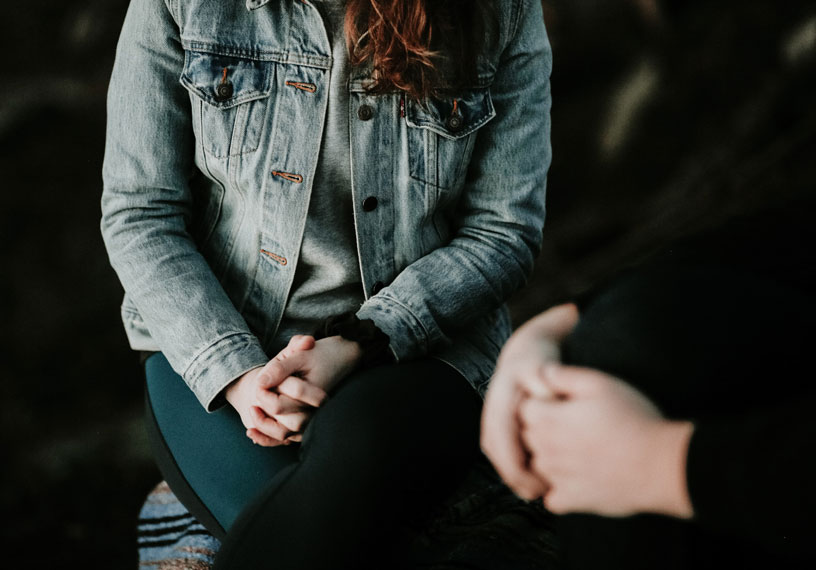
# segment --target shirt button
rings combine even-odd
[[[382,282],[378,281],[373,285],[372,290],[372,295],[375,295],[379,293],[385,286],[386,285]]]
[[[233,93],[233,86],[231,82],[224,82],[217,85],[215,89],[215,100],[219,102],[223,102],[232,97]]]
[[[364,199],[362,205],[364,212],[370,212],[377,208],[378,204],[378,199],[372,196]]]
[[[369,105],[363,105],[358,108],[357,116],[360,120],[364,121],[368,121],[373,117],[374,113],[373,108]]]

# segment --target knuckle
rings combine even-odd
[[[272,415],[279,413],[281,409],[281,405],[280,400],[275,394],[267,391],[265,397],[266,403],[265,407],[267,414]]]
[[[297,399],[302,398],[305,394],[305,388],[303,382],[293,382],[289,389],[292,397],[297,398]]]

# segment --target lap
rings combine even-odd
[[[463,377],[447,364],[431,359],[359,371],[345,380],[315,414],[306,431],[302,446],[267,448],[254,445],[246,436],[238,414],[228,405],[211,414],[206,412],[180,377],[173,372],[163,355],[155,354],[146,361],[147,393],[151,415],[155,420],[155,436],[173,461],[158,461],[171,486],[188,485],[187,499],[174,488],[185,503],[199,501],[200,505],[187,505],[201,519],[202,506],[211,513],[223,531],[230,528],[238,516],[263,491],[267,491],[288,476],[287,472],[302,463],[310,463],[315,474],[335,469],[338,463],[351,463],[361,478],[368,477],[372,486],[378,479],[391,478],[388,469],[405,471],[426,470],[478,453],[478,428],[481,400]]]
[[[145,363],[149,423],[155,423],[154,440],[160,438],[166,449],[154,449],[163,474],[184,503],[190,503],[190,491],[203,503],[224,531],[230,527],[244,506],[283,469],[297,461],[297,450],[291,447],[265,448],[255,445],[245,435],[245,429],[237,413],[228,405],[212,413],[206,412],[180,376],[173,371],[166,359],[161,353],[155,353]],[[178,472],[172,473],[174,467],[169,460],[162,461],[162,452],[169,452]],[[187,504],[189,508],[200,518],[206,519],[195,506]],[[179,489],[185,483],[189,486],[189,490]]]

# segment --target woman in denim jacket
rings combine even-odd
[[[505,301],[525,280],[539,251],[549,162],[550,54],[539,0],[132,0],[122,31],[109,91],[102,230],[112,263],[126,291],[122,314],[131,347],[146,354],[148,421],[158,462],[175,493],[223,543],[217,566],[233,568],[325,568],[378,564],[460,479],[478,452],[480,398],[510,327]]]

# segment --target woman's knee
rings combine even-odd
[[[478,454],[478,441],[480,398],[460,375],[442,363],[433,361],[430,366],[416,366],[400,365],[371,370],[355,376],[334,395],[315,416],[304,443],[304,454],[336,456],[339,461],[365,469],[373,478],[398,476],[406,472],[433,472],[436,465],[467,462]]]

